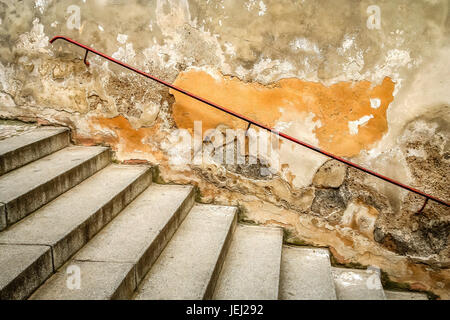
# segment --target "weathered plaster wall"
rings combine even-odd
[[[413,288],[431,290],[445,298],[450,298],[450,210],[431,202],[421,214],[416,214],[423,202],[418,197],[285,141],[280,142],[280,171],[263,176],[259,170],[266,165],[262,159],[251,165],[190,164],[174,165],[169,161],[184,152],[176,128],[192,129],[194,120],[203,120],[203,129],[246,128],[245,124],[91,55],[89,69],[82,62],[84,52],[73,46],[59,42],[49,46],[48,39],[57,34],[66,35],[197,94],[256,119],[283,132],[340,155],[444,199],[450,200],[449,180],[450,28],[448,0],[374,0],[304,1],[282,0],[169,0],[165,1],[113,0],[72,1],[38,0],[12,1],[0,0],[0,117],[66,125],[72,128],[74,142],[84,144],[108,144],[115,150],[118,160],[144,160],[160,165],[161,178],[166,182],[191,183],[200,187],[202,201],[241,205],[243,219],[263,224],[284,226],[289,241],[329,246],[338,262],[380,266],[395,281],[408,282]],[[374,6],[380,9],[380,19],[374,19]]]

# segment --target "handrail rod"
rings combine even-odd
[[[125,68],[157,82],[163,85],[188,96],[194,99],[204,103],[214,108],[222,111],[255,126],[268,131],[276,135],[333,159],[385,181],[422,196],[426,198],[425,206],[428,199],[429,199],[446,206],[450,208],[450,203],[423,192],[419,190],[378,173],[369,169],[363,167],[350,161],[318,148],[302,141],[264,125],[233,111],[198,96],[185,90],[135,68],[125,63],[100,52],[94,49],[84,45],[74,40],[64,36],[55,36],[49,41],[52,43],[57,40],[63,40],[73,44],[86,50],[84,61],[87,64],[86,58],[89,51]]]

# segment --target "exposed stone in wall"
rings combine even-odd
[[[164,182],[194,184],[200,188],[200,201],[240,205],[242,219],[266,225],[278,225],[286,229],[287,241],[329,247],[338,262],[380,266],[395,281],[408,282],[413,288],[431,290],[444,298],[450,298],[449,209],[431,202],[418,215],[423,199],[289,142],[280,140],[280,171],[270,172],[270,160],[258,156],[253,164],[223,165],[213,159],[209,162],[172,164],[172,160],[186,155],[178,128],[193,129],[193,120],[202,120],[203,130],[212,129],[222,132],[228,128],[246,129],[246,124],[206,107],[90,54],[88,68],[83,63],[83,51],[59,41],[49,46],[48,39],[57,34],[66,35],[157,76],[316,146],[323,148],[443,199],[449,200],[449,105],[450,25],[448,0],[414,1],[400,0],[380,2],[381,19],[379,28],[367,27],[367,8],[375,3],[366,0],[318,1],[269,0],[257,1],[186,0],[154,1],[4,1],[0,2],[0,117],[71,127],[74,143],[110,145],[119,161],[146,161],[160,166],[161,178]],[[203,148],[211,148],[212,156],[228,146],[203,136]],[[77,6],[81,14],[78,27],[76,18],[69,6]],[[248,161],[252,155],[244,150],[243,154]]]

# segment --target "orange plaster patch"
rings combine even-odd
[[[177,86],[271,127],[282,117],[281,108],[286,116],[305,112],[314,114],[313,122],[320,120],[321,126],[314,129],[314,133],[319,142],[319,147],[341,156],[354,156],[364,149],[368,149],[373,143],[379,141],[387,129],[386,110],[393,100],[394,82],[387,76],[380,85],[372,87],[370,81],[350,82],[343,82],[327,87],[319,83],[309,82],[293,78],[289,79],[283,79],[272,85],[266,86],[256,83],[245,83],[236,78],[225,76],[217,80],[206,72],[194,70],[180,73],[174,83]],[[233,128],[245,129],[247,124],[240,120],[175,91],[170,90],[176,101],[173,107],[173,117],[178,127],[187,129],[192,131],[194,121],[201,120],[204,132],[221,124]],[[356,134],[351,134],[349,127],[349,121],[357,121],[364,117],[371,117],[366,123],[359,126]],[[375,108],[371,106],[370,99],[378,99],[380,105],[374,104]],[[300,135],[291,134],[296,138],[303,139]],[[290,121],[296,121],[295,117],[291,117]]]

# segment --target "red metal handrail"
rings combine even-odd
[[[175,86],[129,65],[69,38],[62,36],[56,36],[50,40],[50,44],[59,39],[64,40],[86,50],[84,58],[84,63],[88,66],[87,56],[89,51],[125,68],[157,82],[174,90],[184,94],[192,98],[240,119],[246,122],[250,125],[253,125],[265,130],[269,131],[274,134],[319,153],[352,167],[402,188],[419,195],[425,197],[425,202],[419,212],[423,210],[429,200],[432,200],[448,207],[450,207],[449,203],[445,201],[428,194],[390,178],[368,169],[316,147],[290,136],[272,129],[247,117],[191,93],[181,88]]]

